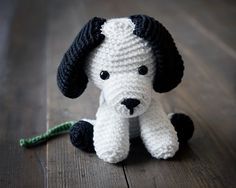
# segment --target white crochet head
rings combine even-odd
[[[129,18],[117,18],[106,21],[101,30],[105,38],[102,44],[101,44],[94,50],[90,54],[87,59],[86,66],[86,71],[89,79],[98,87],[102,90],[103,94],[104,100],[115,109],[116,112],[124,117],[134,117],[141,114],[147,110],[151,102],[152,82],[155,70],[154,59],[152,51],[147,42],[133,34],[135,27],[134,23]],[[140,104],[134,108],[133,114],[122,104],[121,104],[124,99],[128,99],[130,98],[140,100]],[[148,69],[148,73],[145,75],[139,75],[138,68],[145,65]],[[109,78],[105,80],[101,79],[100,76],[101,71],[107,71],[109,74]]]

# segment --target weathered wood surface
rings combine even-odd
[[[38,147],[31,150],[26,150],[20,147],[18,143],[20,137],[28,137],[43,132],[47,129],[45,125],[46,119],[46,79],[45,46],[46,28],[44,4],[41,2],[30,3],[30,1],[23,1],[19,3],[15,1],[0,1],[0,86],[1,84],[0,93],[0,187],[43,187],[46,183],[46,147]]]
[[[173,1],[128,1],[124,2],[103,0],[99,1],[92,0],[88,1],[31,1],[26,0],[20,2],[16,1],[8,2],[3,0],[0,4],[0,55],[1,59],[0,68],[0,108],[1,112],[0,119],[0,147],[1,151],[0,160],[0,187],[235,187],[236,181],[236,129],[235,125],[236,117],[235,83],[236,69],[236,38],[235,34],[236,26],[236,4],[232,1]],[[67,99],[58,91],[56,83],[56,69],[64,53],[82,26],[93,16],[98,16],[107,18],[131,15],[140,13],[147,14],[159,20],[170,30],[174,37],[185,62],[185,75],[182,84],[175,90],[163,96],[163,104],[168,112],[184,112],[190,115],[194,121],[196,129],[193,137],[189,144],[180,150],[174,158],[166,161],[152,159],[139,140],[131,144],[130,155],[126,161],[118,165],[111,165],[103,162],[95,155],[82,152],[74,148],[70,143],[68,135],[64,135],[41,146],[30,150],[21,149],[18,145],[18,138],[37,134],[58,123],[69,120],[78,120],[82,118],[94,118],[98,104],[99,91],[90,83],[87,90],[80,98],[73,100]]]

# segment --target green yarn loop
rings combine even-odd
[[[51,138],[60,134],[68,132],[71,127],[77,122],[75,121],[69,121],[55,126],[55,127],[49,129],[49,130],[42,134],[31,138],[25,139],[20,139],[20,146],[23,147],[31,147],[39,144],[40,143],[45,142]]]

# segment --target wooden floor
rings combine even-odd
[[[43,187],[94,187],[98,188],[125,187],[215,187],[236,187],[236,34],[236,5],[235,1],[211,0],[206,1],[202,0],[194,1],[185,0],[179,1],[154,0],[150,1],[133,0],[124,2],[107,0],[35,1],[28,0],[16,1],[0,0],[0,122],[0,187],[28,187],[32,188]],[[72,146],[66,134],[43,145],[32,149],[23,149],[17,144],[20,137],[28,137],[39,134],[55,124],[70,120],[78,120],[83,117],[94,118],[98,104],[99,91],[91,85],[79,99],[73,100],[66,99],[59,93],[56,83],[56,69],[64,53],[84,23],[94,16],[98,16],[106,18],[127,16],[140,13],[152,16],[162,22],[172,33],[185,62],[185,76],[181,85],[173,91],[163,96],[163,104],[168,112],[185,112],[191,116],[195,124],[195,133],[188,145],[180,150],[172,160],[154,160],[147,152],[141,142],[136,142],[131,145],[130,155],[126,161],[118,165],[113,165],[105,163],[92,154],[83,153]]]

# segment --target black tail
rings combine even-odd
[[[182,113],[174,113],[169,116],[170,118],[170,120],[176,131],[177,132],[178,140],[181,143],[186,143],[193,135],[194,130],[194,126],[193,122],[190,117]]]

